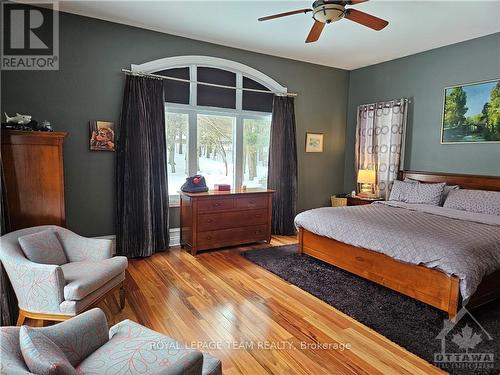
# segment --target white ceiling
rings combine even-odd
[[[204,1],[60,1],[60,10],[64,11],[177,35],[257,52],[351,70],[493,33],[500,32],[500,1],[389,1],[375,0],[354,6],[358,9],[389,21],[389,26],[378,32],[345,19],[326,26],[319,42],[305,45],[304,41],[313,22],[309,13],[258,23],[258,17],[291,10],[310,7],[311,1]]]

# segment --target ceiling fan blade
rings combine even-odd
[[[288,16],[301,13],[306,13],[312,11],[312,9],[306,8],[305,9],[301,9],[287,12],[276,14],[259,18],[258,17],[258,21],[265,21],[277,18]]]
[[[321,22],[315,21],[307,37],[305,42],[308,43],[314,42],[318,40],[325,25],[325,24]]]
[[[379,31],[386,27],[389,22],[369,14],[360,11],[355,9],[346,9],[345,14],[345,18],[373,29]]]
[[[354,5],[362,3],[369,1],[370,0],[348,0],[347,3],[349,5]]]

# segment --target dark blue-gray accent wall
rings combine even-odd
[[[414,170],[485,175],[500,175],[500,143],[480,144],[440,144],[440,138],[444,91],[445,87],[466,83],[500,78],[500,32],[487,36],[471,40],[351,71],[349,81],[349,94],[347,115],[345,169],[345,190],[351,191],[355,186],[354,149],[355,145],[356,111],[357,105],[404,97],[410,99],[405,158],[405,168]]]
[[[114,152],[89,152],[89,120],[118,121],[125,79],[120,69],[165,57],[185,55],[206,55],[237,61],[261,71],[299,95],[296,99],[296,113],[299,177],[298,192],[299,196],[298,209],[303,210],[328,204],[331,193],[343,190],[344,162],[344,145],[347,101],[348,71],[250,52],[76,15],[60,13],[60,71],[3,71],[1,79],[1,110],[11,114],[16,112],[33,115],[36,120],[50,120],[56,130],[68,132],[64,150],[66,214],[68,228],[87,236],[93,236],[114,234],[115,199],[114,194]],[[325,133],[325,152],[321,154],[305,154],[304,149],[306,131]],[[171,209],[171,227],[179,227],[178,209]]]

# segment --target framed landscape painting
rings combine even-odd
[[[441,143],[481,143],[500,142],[500,79],[456,86],[445,88],[441,139]]]

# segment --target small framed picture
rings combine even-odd
[[[323,133],[313,133],[307,132],[306,135],[306,143],[305,152],[310,153],[319,153],[323,152]]]
[[[105,121],[90,121],[90,150],[95,151],[115,151],[114,123]]]

